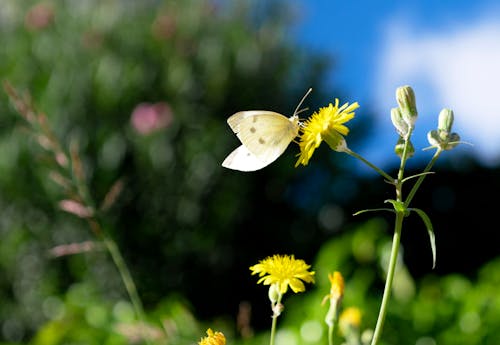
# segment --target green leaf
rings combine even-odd
[[[393,205],[394,209],[397,213],[402,213],[406,216],[404,217],[408,216],[409,212],[404,203],[403,202],[391,199],[388,199],[383,202],[385,203],[390,203]]]
[[[429,171],[427,172],[425,172],[413,175],[407,177],[402,180],[403,183],[411,179],[425,175],[435,174],[433,173],[435,172]]]
[[[368,212],[385,211],[394,212],[394,210],[393,209],[385,208],[377,208],[375,209],[366,209],[358,211],[353,214],[353,216],[356,216],[360,214]]]
[[[432,268],[434,269],[435,268],[436,260],[436,252],[435,237],[432,224],[430,219],[424,211],[420,209],[414,208],[413,208],[409,210],[414,211],[421,217],[421,218],[425,224],[426,227],[428,232],[432,251],[433,259],[433,264]]]

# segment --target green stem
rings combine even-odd
[[[334,327],[332,324],[330,327],[329,325],[328,334],[328,339],[329,345],[333,345],[333,335]]]
[[[271,333],[270,340],[270,345],[274,345],[275,335],[276,332],[277,316],[274,316],[273,314],[272,321]]]
[[[270,336],[270,345],[274,345],[276,332],[277,319],[280,314],[282,294],[280,293],[279,292],[278,299],[275,303],[272,303],[273,316],[272,317],[271,335]]]
[[[367,165],[373,169],[386,179],[392,183],[394,180],[393,178],[381,169],[370,162],[360,155],[356,153],[348,148],[347,148],[342,152],[344,152],[360,160]]]
[[[391,253],[387,274],[383,296],[379,313],[371,344],[372,345],[376,345],[378,342],[381,336],[387,310],[387,307],[391,292],[394,275],[396,267],[398,254],[400,245],[402,226],[404,215],[401,211],[396,213],[395,228],[393,239]]]
[[[413,186],[408,195],[405,202],[405,206],[408,207],[415,194],[419,188],[421,184],[427,175],[426,173],[429,172],[432,167],[442,152],[442,151],[439,147],[426,167],[423,172],[419,177],[415,184]]]
[[[400,165],[398,173],[397,184],[396,188],[397,198],[398,201],[402,201],[402,182],[404,175],[404,171],[408,157],[408,149],[411,135],[413,131],[413,128],[410,128],[408,133],[405,138],[405,142],[403,150],[401,157]]]
[[[142,303],[137,292],[136,287],[129,270],[115,242],[103,234],[102,237],[104,243],[107,249],[111,256],[114,263],[117,268],[123,282],[133,306],[135,312],[138,317],[139,321],[141,322],[141,326],[145,326],[145,315]],[[142,335],[145,340],[146,344],[150,344],[149,337],[145,329],[146,328],[140,327]]]
[[[387,311],[387,308],[391,293],[394,276],[396,268],[397,260],[400,244],[403,221],[405,215],[404,211],[397,211],[396,214],[393,239],[389,264],[387,271],[387,275],[382,300],[376,325],[371,343],[371,345],[376,345],[381,337]],[[408,153],[409,139],[411,135],[412,129],[410,131],[406,137],[397,178],[395,185],[396,191],[396,198],[398,202],[402,202],[403,198],[402,193],[402,187],[406,162],[408,158]]]

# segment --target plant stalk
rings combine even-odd
[[[333,334],[334,328],[332,324],[330,327],[329,325],[328,334],[328,341],[329,345],[333,345],[334,341],[333,343]]]
[[[405,215],[404,211],[396,211],[396,215],[392,245],[390,259],[387,271],[387,275],[382,300],[376,325],[372,339],[371,345],[377,345],[381,336],[387,311],[387,308],[391,293],[394,276],[396,268],[400,244],[403,222]],[[403,199],[402,192],[402,187],[404,175],[404,171],[408,157],[409,138],[411,137],[412,129],[405,138],[405,143],[401,157],[401,160],[397,178],[395,185],[396,189],[396,198],[400,203]]]
[[[378,173],[382,176],[388,181],[392,183],[394,180],[391,176],[381,169],[370,162],[360,155],[353,151],[348,148],[345,148],[344,152],[358,159],[367,165]]]
[[[442,152],[443,151],[439,148],[438,148],[433,156],[431,160],[426,167],[423,172],[413,186],[408,195],[405,202],[405,206],[408,207],[416,192],[427,175],[426,173],[429,172],[432,167]]]
[[[140,328],[144,339],[147,344],[151,344],[149,337],[145,328],[141,326],[145,326],[145,315],[142,303],[140,298],[137,292],[136,286],[129,270],[125,262],[123,257],[116,244],[111,238],[108,238],[103,232],[102,239],[114,263],[117,268],[128,294],[133,306],[135,312],[141,324]]]
[[[281,311],[280,310],[282,295],[283,294],[279,293],[278,298],[276,302],[272,303],[272,308],[273,312],[272,319],[271,333],[270,338],[270,345],[274,345],[276,332],[277,319],[279,316]]]
[[[389,264],[387,274],[384,290],[383,296],[376,325],[371,343],[371,345],[376,345],[378,342],[381,336],[387,310],[388,302],[390,298],[395,270],[396,270],[397,259],[400,245],[401,234],[402,230],[402,226],[404,215],[401,211],[396,213],[395,227]]]

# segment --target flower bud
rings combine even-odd
[[[450,133],[451,131],[454,119],[454,114],[452,110],[448,109],[442,109],[439,115],[438,120],[438,130],[443,131]]]
[[[330,306],[328,311],[325,317],[325,322],[329,327],[333,327],[334,324],[337,320],[340,307],[344,293],[344,280],[340,272],[336,271],[332,274],[329,274],[328,277],[331,284],[330,293],[324,298],[323,303],[326,299],[330,299]]]
[[[433,130],[428,132],[427,136],[429,142],[431,146],[440,148],[443,150],[450,150],[457,146],[460,142],[460,136],[456,133],[449,133],[445,131],[441,130]]]
[[[408,125],[403,118],[401,112],[400,108],[392,108],[391,111],[391,120],[396,129],[397,133],[402,137],[405,137],[408,133]]]
[[[460,142],[460,136],[456,133],[451,133],[449,137],[448,141],[445,147],[443,148],[446,150],[450,150],[457,146]]]
[[[343,136],[338,133],[334,131],[333,131],[327,134],[323,138],[332,150],[339,152],[345,152],[347,148],[347,144]]]
[[[436,147],[440,146],[441,140],[443,139],[441,139],[437,130],[432,130],[428,132],[427,136],[428,142],[429,142],[431,146],[435,146]]]
[[[270,300],[272,303],[276,303],[279,299],[279,295],[280,293],[278,284],[271,284],[268,291],[268,296]]]
[[[400,137],[399,138],[395,146],[394,150],[397,156],[401,158],[403,154],[405,145],[405,141],[404,138]],[[409,158],[413,156],[415,152],[413,144],[409,140],[408,143],[406,157]]]
[[[409,86],[403,86],[396,89],[396,98],[403,118],[410,128],[414,128],[413,127],[416,121],[418,115],[417,111],[415,95],[413,89]]]

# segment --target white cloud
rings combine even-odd
[[[406,21],[399,19],[394,21],[386,28],[378,62],[378,74],[375,78],[376,94],[374,98],[381,101],[377,105],[378,113],[387,113],[390,108],[395,106],[394,91],[397,86],[408,84],[415,88],[420,113],[418,126],[422,118],[426,125],[432,126],[425,131],[434,127],[437,115],[441,109],[446,107],[454,110],[455,116],[454,130],[460,134],[462,139],[473,143],[475,150],[484,163],[495,164],[500,163],[500,21],[487,19],[465,26],[419,35],[417,28],[409,28]]]

